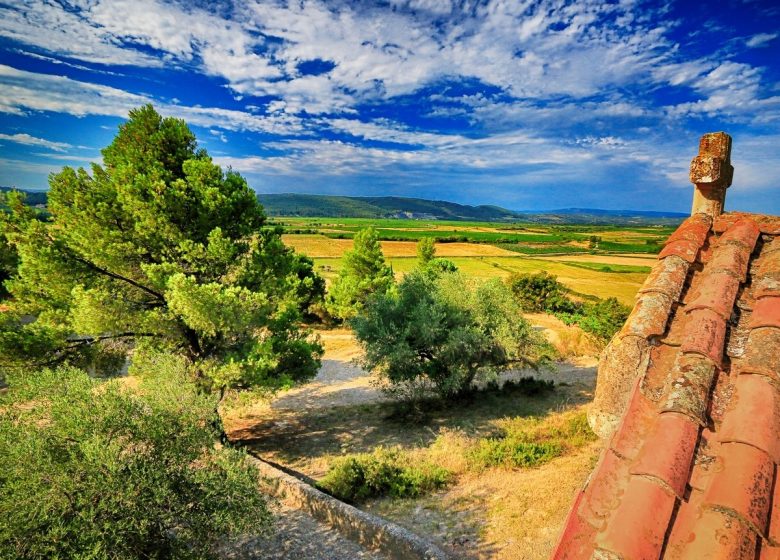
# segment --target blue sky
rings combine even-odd
[[[0,184],[44,189],[49,172],[98,160],[130,108],[151,101],[161,113],[186,119],[215,160],[242,173],[256,191],[411,196],[532,210],[571,207],[688,211],[692,194],[686,170],[702,133],[724,129],[734,137],[735,181],[727,196],[727,208],[780,214],[780,3],[749,1],[700,2],[464,0],[317,1],[169,2],[138,0],[56,2],[52,0],[0,0]]]

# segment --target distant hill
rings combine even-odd
[[[33,206],[42,205],[46,205],[47,201],[47,195],[46,191],[33,191],[24,189],[20,189],[15,187],[8,187],[0,186],[0,192],[5,192],[13,190],[19,190],[27,194],[26,202]]]
[[[331,217],[436,219],[443,220],[506,221],[516,219],[516,213],[496,206],[472,206],[443,201],[434,201],[422,199],[397,197],[353,197],[303,194],[258,194],[258,198],[270,216]]]
[[[596,224],[619,225],[677,225],[688,215],[683,213],[627,210],[611,210],[572,208],[541,211],[513,211],[498,206],[488,205],[471,206],[452,202],[400,197],[354,197],[287,193],[283,194],[258,194],[258,199],[263,205],[267,214],[274,217],[285,216],[338,218],[392,218],[434,220],[499,222],[533,222],[545,224]],[[44,191],[35,191],[20,189],[28,194],[27,202],[32,205],[46,205],[48,194]],[[0,186],[0,191],[9,191],[13,188]]]
[[[286,193],[282,194],[258,194],[258,198],[269,216],[378,218],[401,218],[435,220],[504,222],[518,221],[556,224],[673,225],[679,224],[687,215],[682,213],[645,211],[588,209],[574,208],[543,211],[530,211],[520,212],[489,205],[472,206],[443,201],[398,197],[353,197]]]

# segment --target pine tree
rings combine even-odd
[[[338,277],[330,288],[326,304],[328,310],[333,316],[343,319],[348,319],[354,317],[364,305],[369,297],[374,294],[384,294],[395,284],[392,269],[386,264],[375,228],[369,227],[355,233],[353,250],[344,253],[343,264]]]
[[[2,217],[5,234],[19,256],[17,273],[6,285],[11,294],[11,310],[0,318],[0,356],[5,365],[90,361],[101,355],[124,355],[130,345],[184,354],[200,377],[217,387],[253,385],[281,378],[306,378],[317,371],[321,349],[299,325],[302,308],[323,292],[323,282],[313,271],[312,263],[283,245],[278,231],[265,227],[265,214],[243,177],[231,171],[223,172],[197,144],[195,137],[183,120],[162,117],[149,105],[133,110],[111,144],[103,150],[103,165],[93,164],[91,170],[66,168],[50,177],[49,206],[51,221],[43,222],[15,211]]]
[[[419,265],[423,267],[427,266],[436,256],[436,251],[434,239],[429,237],[423,237],[418,241],[416,249]]]

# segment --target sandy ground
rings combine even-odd
[[[282,393],[270,402],[271,409],[278,411],[296,411],[339,406],[351,406],[379,402],[388,398],[379,388],[370,373],[365,371],[352,361],[360,355],[360,349],[350,331],[345,328],[320,332],[325,352],[321,369],[311,382]],[[555,370],[536,371],[531,369],[511,370],[500,375],[499,383],[529,376],[561,383],[583,383],[587,385],[595,384],[597,360],[595,354],[599,351],[590,340],[579,341],[578,354],[590,353],[590,356],[572,358],[557,365]],[[554,317],[542,314],[535,314],[527,317],[537,328],[542,329],[553,344],[559,343],[563,333],[580,331],[575,327],[568,327]]]

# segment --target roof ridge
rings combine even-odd
[[[704,211],[694,213],[670,236],[637,296],[637,303],[621,331],[612,339],[601,359],[595,398],[588,419],[607,444],[597,465],[578,494],[552,556],[556,560],[713,559],[780,560],[780,483],[776,482],[780,451],[780,236],[780,219],[740,213],[716,214],[717,199],[704,197]],[[725,193],[725,177],[718,183]]]

